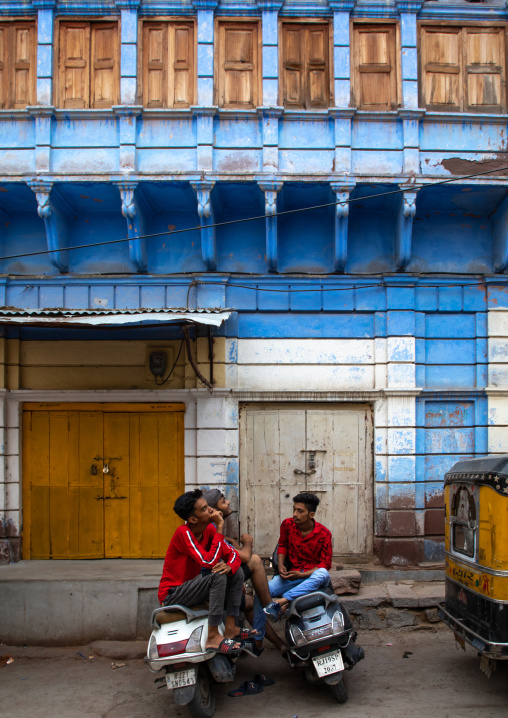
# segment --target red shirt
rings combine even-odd
[[[222,534],[218,534],[213,523],[209,524],[204,531],[200,541],[196,540],[187,523],[177,528],[172,538],[166,554],[158,594],[159,602],[162,604],[170,588],[181,585],[197,576],[202,568],[210,569],[223,559],[231,567],[232,573],[236,573],[241,563],[240,558],[236,550],[226,543]]]
[[[288,555],[292,569],[299,571],[306,571],[318,568],[330,569],[332,558],[332,533],[323,525],[314,520],[314,528],[307,536],[303,537],[299,527],[289,518],[282,522],[280,529],[280,534],[278,550],[278,554]]]

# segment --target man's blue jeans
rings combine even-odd
[[[323,568],[318,568],[310,577],[305,579],[285,580],[279,576],[275,576],[268,584],[271,597],[282,597],[291,601],[296,598],[310,593],[328,585],[330,581],[330,577],[328,571]],[[254,602],[253,628],[257,630],[256,640],[261,640],[265,637],[266,621],[267,617],[263,610],[261,604],[256,594]]]

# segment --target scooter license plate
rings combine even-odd
[[[191,685],[194,685],[196,682],[196,673],[195,668],[185,670],[166,674],[166,683],[168,689],[174,689]]]
[[[344,667],[341,650],[323,655],[312,659],[317,673],[318,677],[322,677],[331,674],[344,670]]]

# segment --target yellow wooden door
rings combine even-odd
[[[29,405],[23,408],[23,514],[24,558],[163,558],[172,534],[180,522],[172,510],[173,502],[184,488],[183,453],[183,405],[173,404],[138,405],[99,404],[93,405]]]

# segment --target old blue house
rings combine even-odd
[[[295,492],[306,488],[321,496],[320,520],[333,530],[335,555],[351,563],[377,559],[387,565],[415,565],[443,560],[442,474],[460,457],[508,451],[508,298],[506,287],[508,256],[506,33],[508,14],[504,0],[284,0],[1,0],[0,5],[0,177],[1,469],[2,559],[161,557],[173,530],[172,501],[187,486],[221,486],[238,508],[240,531],[252,532],[258,552],[270,554]]]

